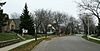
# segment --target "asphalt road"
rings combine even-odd
[[[69,36],[61,37],[53,38],[52,40],[48,41],[44,41],[42,42],[33,49],[32,51],[100,51],[100,44],[95,44],[97,43],[90,42],[84,39],[82,39],[80,35],[75,35],[77,36]]]

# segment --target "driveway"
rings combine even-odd
[[[90,42],[82,38],[81,39],[81,35],[74,35],[72,36],[68,36],[53,38],[52,40],[48,41],[44,41],[42,42],[33,49],[32,51],[100,51],[100,44],[95,44],[97,43]]]

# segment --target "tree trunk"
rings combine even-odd
[[[46,39],[48,35],[47,32],[47,26],[46,24],[44,28],[45,37]]]
[[[97,36],[100,36],[100,18],[97,19],[99,20],[98,27],[98,32]]]
[[[88,34],[88,29],[87,25],[84,25],[84,33],[86,37]]]

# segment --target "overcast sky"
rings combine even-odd
[[[5,13],[8,13],[9,15],[13,13],[16,12],[16,13],[22,13],[25,3],[27,3],[28,6],[28,8],[30,12],[33,12],[34,10],[36,10],[36,9],[42,9],[43,8],[44,9],[52,10],[52,11],[60,11],[60,12],[64,12],[67,13],[75,17],[77,17],[77,14],[78,14],[78,8],[77,8],[77,4],[74,2],[78,0],[2,0],[2,1],[6,1],[7,3],[3,7]],[[78,1],[79,1],[79,0]]]

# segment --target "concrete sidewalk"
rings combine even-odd
[[[0,47],[0,51],[7,51],[17,47],[24,44],[34,40],[36,39],[31,39],[29,40],[24,41],[11,45],[1,48]],[[40,39],[42,38],[37,38]]]

